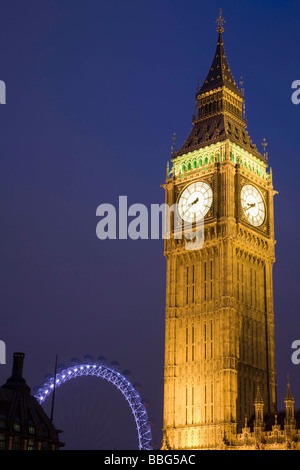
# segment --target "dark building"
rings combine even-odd
[[[55,428],[52,422],[34,396],[31,395],[31,390],[23,377],[23,371],[24,353],[16,352],[14,355],[12,375],[0,389],[0,450],[57,450],[64,445],[59,439],[59,435],[60,431]]]

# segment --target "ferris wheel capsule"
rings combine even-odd
[[[140,391],[142,389],[142,385],[138,382],[136,382],[133,384],[133,388],[134,387],[136,391]]]
[[[81,363],[79,362],[81,362],[78,358],[74,357],[71,359],[71,363],[74,365],[77,365]]]
[[[118,361],[113,361],[112,360],[111,365],[115,370],[119,370],[120,365]]]
[[[150,404],[149,400],[145,398],[142,399],[142,404],[146,407],[148,407]]]
[[[85,362],[88,363],[94,362],[94,358],[90,355],[85,355],[84,358]]]
[[[107,362],[108,362],[106,357],[104,356],[99,356],[98,358],[98,362],[101,364],[107,364]]]

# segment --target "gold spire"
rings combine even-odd
[[[243,96],[244,96],[244,83],[242,75],[239,83],[240,85],[240,89]]]
[[[176,148],[176,139],[177,137],[175,132],[174,131],[172,139],[173,143],[172,147],[171,148],[171,153],[172,157],[174,156]]]
[[[287,374],[287,381],[288,379],[287,388],[287,392],[285,398],[285,402],[294,402],[294,398],[291,391],[290,383],[289,378],[289,374]]]
[[[262,145],[264,149],[264,156],[266,156],[266,148],[268,144],[267,143],[265,138],[264,137],[262,144]]]
[[[224,32],[223,24],[226,22],[222,16],[222,11],[220,8],[219,12],[219,16],[217,20],[216,21],[217,25],[218,24],[217,32],[222,33]]]
[[[242,93],[243,98],[245,97],[244,82],[243,78],[241,75],[241,79],[239,83],[240,85],[241,95]],[[244,99],[242,106],[242,118],[243,118],[245,122],[246,120],[245,105],[245,101]]]

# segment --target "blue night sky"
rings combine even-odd
[[[221,6],[226,21],[224,39],[226,54],[236,83],[243,75],[249,135],[260,151],[263,138],[268,142],[269,163],[273,171],[275,188],[279,193],[275,198],[276,261],[274,271],[275,330],[278,392],[278,407],[282,410],[288,372],[297,407],[300,408],[300,367],[291,363],[291,342],[300,338],[299,309],[300,254],[299,245],[300,168],[299,145],[300,106],[291,104],[291,83],[299,78],[300,5],[298,1],[256,1],[148,0],[13,0],[0,0],[0,79],[6,82],[8,103],[0,108],[0,146],[1,150],[0,193],[1,226],[0,265],[1,310],[0,337],[7,345],[7,365],[0,365],[0,380],[4,383],[10,374],[13,351],[26,352],[24,374],[30,387],[42,384],[46,373],[53,372],[56,353],[60,363],[69,364],[71,358],[89,354],[119,361],[122,369],[131,369],[134,379],[142,383],[142,394],[150,400],[149,414],[155,422],[153,437],[160,445],[162,424],[165,290],[165,263],[162,240],[99,240],[96,236],[96,207],[102,203],[118,204],[118,195],[126,195],[129,203],[156,204],[164,202],[164,182],[174,131],[177,135],[177,146],[181,145],[191,129],[197,79],[204,81],[212,61],[217,41],[216,20]],[[99,416],[96,424],[85,425],[91,430],[101,421],[103,435],[108,436],[105,427],[124,428],[127,449],[136,444],[132,417],[123,398],[109,388],[89,382],[82,392],[78,385],[70,383],[57,392],[57,419],[61,400],[68,415],[60,425],[76,440],[73,410],[79,406],[74,402],[77,391],[98,402]],[[81,397],[83,420],[88,399]],[[113,446],[114,437],[106,445]],[[105,424],[100,418],[106,413]]]

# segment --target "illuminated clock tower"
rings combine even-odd
[[[223,41],[223,20],[220,11],[216,52],[206,79],[196,95],[197,110],[193,118],[193,127],[183,146],[173,154],[171,170],[167,169],[166,189],[166,204],[178,206],[178,217],[172,217],[171,236],[165,240],[165,254],[167,265],[164,388],[164,428],[163,449],[215,449],[232,443],[244,424],[254,413],[254,405],[258,384],[265,413],[276,411],[276,391],[272,271],[274,259],[273,189],[271,172],[268,168],[266,152],[260,153],[248,135],[244,110],[244,92],[236,85],[226,58]],[[204,216],[204,243],[201,248],[188,249],[185,238],[177,235],[182,229],[181,218],[195,222]]]

